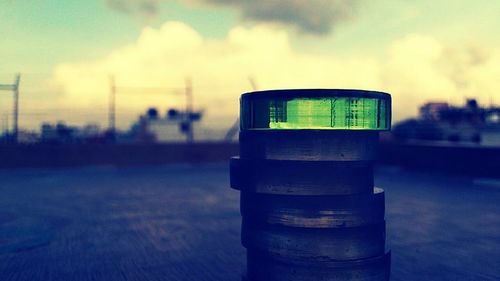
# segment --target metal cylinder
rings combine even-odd
[[[384,191],[373,184],[373,162],[375,158],[379,131],[390,129],[390,95],[384,93],[355,90],[276,90],[242,94],[240,118],[240,156],[232,158],[230,164],[230,185],[241,192],[240,206],[242,218],[242,244],[247,250],[247,271],[243,279],[250,281],[369,280],[390,280],[390,253],[385,244]]]

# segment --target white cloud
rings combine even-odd
[[[466,98],[476,98],[483,104],[489,103],[491,97],[497,96],[496,89],[500,89],[500,81],[494,77],[500,77],[500,52],[496,50],[488,50],[477,45],[466,45],[462,47],[449,47],[431,37],[420,35],[409,35],[394,42],[389,46],[387,60],[381,61],[382,69],[381,81],[383,87],[392,93],[395,100],[394,111],[396,117],[401,118],[416,115],[418,106],[427,101],[437,100],[446,101],[457,104],[462,104]]]
[[[156,87],[182,87],[185,77],[191,76],[193,80],[196,106],[206,108],[208,120],[225,120],[222,125],[230,125],[232,118],[222,118],[229,116],[235,117],[238,112],[238,98],[242,92],[250,90],[249,75],[255,76],[261,89],[282,88],[358,88],[388,91],[393,95],[395,120],[415,115],[417,107],[425,101],[436,99],[462,102],[462,96],[479,97],[481,102],[487,102],[500,86],[499,77],[500,56],[498,50],[487,50],[481,47],[451,48],[430,37],[419,35],[410,35],[395,41],[387,49],[387,54],[383,57],[360,55],[345,57],[330,55],[316,55],[296,51],[291,46],[286,32],[262,25],[251,28],[234,27],[223,40],[206,39],[190,27],[180,22],[167,22],[160,29],[145,28],[136,42],[113,51],[106,57],[92,62],[59,64],[55,69],[52,82],[63,87],[67,103],[101,107],[107,103],[108,79],[110,73],[116,74],[118,86],[127,87],[147,86]],[[124,90],[119,90],[118,108],[129,108],[142,109],[151,105],[157,105],[163,109],[167,106],[184,106],[184,96],[166,94],[148,95],[146,90],[136,95],[126,94]]]

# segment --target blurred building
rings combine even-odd
[[[421,140],[464,142],[480,143],[487,144],[500,145],[500,107],[492,107],[486,108],[480,107],[475,99],[468,99],[464,106],[459,107],[450,105],[443,102],[430,102],[425,104],[420,107],[419,114],[417,118],[405,120],[395,125],[393,129],[393,133],[396,138],[404,140],[414,139]]]
[[[145,113],[138,116],[137,120],[133,123],[128,131],[110,130],[102,130],[98,124],[87,124],[83,126],[75,126],[69,125],[62,121],[55,123],[44,122],[40,127],[39,133],[20,130],[18,137],[19,143],[71,144],[106,143],[140,143],[173,142],[212,141],[222,141],[225,130],[218,131],[213,129],[209,124],[203,124],[203,111],[190,111],[190,112],[174,109],[169,109],[162,116],[156,108],[150,108]],[[0,137],[0,143],[5,143],[12,142],[11,136],[5,131]]]
[[[102,138],[101,131],[100,127],[96,124],[88,124],[82,127],[72,126],[67,125],[63,122],[59,122],[55,124],[45,123],[41,124],[40,137],[40,143],[47,143],[56,144],[85,143],[98,142]]]
[[[175,109],[169,109],[162,118],[161,116],[156,108],[151,108],[143,115],[139,116],[138,120],[132,125],[128,133],[129,139],[134,142],[154,142],[158,141],[171,142],[179,142],[194,141],[195,139],[196,133],[200,131],[200,127],[199,124],[202,119],[203,115],[202,111],[196,111],[188,112]]]
[[[420,107],[420,116],[422,119],[431,120],[439,120],[440,116],[440,112],[450,109],[448,103],[442,102],[429,102]]]

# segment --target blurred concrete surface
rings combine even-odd
[[[83,280],[240,280],[245,264],[244,250],[240,243],[239,193],[228,188],[228,165],[224,163],[197,165],[179,164],[122,168],[103,166],[69,169],[32,169],[0,170],[0,280]],[[410,171],[390,166],[381,166],[376,171],[376,184],[386,189],[388,243],[392,249],[392,281],[428,280],[500,280],[500,179],[451,176]]]

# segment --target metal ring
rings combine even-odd
[[[327,131],[323,130],[267,131],[252,130],[250,131],[241,131],[239,135],[240,151],[240,157],[244,159],[263,159],[286,160],[311,160],[334,161],[373,161],[376,157],[376,150],[378,142],[378,132],[370,131]]]
[[[247,281],[308,281],[327,280],[350,281],[386,281],[390,280],[391,262],[391,254],[388,250],[385,254],[372,258],[352,261],[332,262],[316,263],[294,264],[285,262],[281,262],[263,253],[251,252],[247,252]]]
[[[385,206],[383,189],[375,188],[372,194],[362,194],[338,196],[293,196],[261,194],[246,192],[241,192],[240,207],[242,216],[247,220],[259,223],[265,223],[273,225],[280,225],[293,227],[314,228],[327,228],[354,227],[379,223],[384,221],[384,212]]]
[[[231,187],[238,190],[249,192],[272,194],[293,195],[338,195],[357,194],[361,193],[370,194],[373,188],[373,168],[371,162],[349,162],[327,161],[303,161],[281,160],[257,160],[241,159],[238,157],[233,157],[230,162],[230,177]]]
[[[350,228],[330,228],[326,229],[312,228],[308,229],[278,226],[262,225],[253,224],[243,218],[242,227],[242,244],[248,249],[267,253],[271,256],[276,256],[293,260],[324,261],[332,261],[362,259],[382,255],[385,249],[385,222],[374,225]]]

